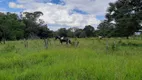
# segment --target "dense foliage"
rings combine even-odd
[[[104,27],[106,26],[108,31],[110,31],[112,33],[111,36],[123,37],[127,37],[127,38],[132,35],[136,32],[138,32],[142,27],[141,23],[142,21],[142,1],[140,0],[119,0],[114,3],[110,3],[109,6],[109,7],[107,11],[106,18],[108,23],[106,23],[106,21],[101,23],[99,27],[102,27],[102,25],[106,25]],[[111,25],[111,24],[113,21],[115,26],[113,30],[109,29],[112,28]],[[101,32],[105,29],[99,28]],[[102,33],[105,34],[106,34],[107,31],[106,31],[104,32]]]
[[[61,28],[57,31],[57,35],[64,36],[74,37],[81,38],[88,37],[92,37],[97,36],[95,34],[95,30],[93,26],[89,25],[87,25],[87,27],[86,25],[84,29],[82,29],[75,27],[67,29],[65,28]]]
[[[38,11],[33,13],[25,12],[19,16],[16,14],[7,12],[6,14],[2,13],[0,13],[0,40],[17,40],[27,38],[25,39],[38,37],[40,38],[44,38],[51,37],[52,35],[52,31],[51,31],[48,29],[46,23],[45,25],[43,20],[39,20],[38,18],[42,15],[43,15],[43,13]]]

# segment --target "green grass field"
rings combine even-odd
[[[60,41],[55,41],[51,39],[49,46],[48,44],[48,49],[45,49],[44,46],[43,40],[29,40],[29,44],[27,49],[24,46],[24,42],[22,41],[9,41],[4,45],[5,44],[0,44],[0,80],[142,80],[142,41],[140,40],[112,39],[107,39],[99,40],[95,38],[87,38],[85,39],[79,39],[79,43],[80,42],[78,47],[74,47],[74,45],[67,46],[66,44],[62,45],[58,42]]]

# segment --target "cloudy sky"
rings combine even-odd
[[[47,23],[49,28],[53,30],[56,30],[62,27],[68,28],[71,27],[75,27],[84,28],[85,25],[91,25],[95,27],[104,19],[104,16],[109,2],[114,2],[117,0],[0,0],[0,12],[13,12],[17,13],[21,12],[26,11],[30,12],[39,11],[43,12],[44,15],[40,17],[42,19]]]

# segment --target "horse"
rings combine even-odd
[[[60,40],[61,45],[63,42],[66,42],[66,44],[71,44],[71,40],[69,38],[65,37],[56,36],[55,39],[56,41],[57,39]]]

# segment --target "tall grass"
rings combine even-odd
[[[79,45],[77,48],[73,46],[62,45],[57,41],[51,40],[51,44],[48,45],[48,49],[45,49],[43,40],[29,40],[29,44],[28,48],[25,48],[24,45],[23,41],[10,41],[5,44],[5,45],[1,44],[0,47],[0,80],[142,80],[142,44],[141,40],[127,40],[123,39],[122,38],[121,43],[119,39],[106,39],[100,40],[93,38],[88,38],[84,39],[79,39]],[[106,50],[106,41],[108,41],[108,50]],[[115,45],[115,51],[111,48]],[[113,44],[114,40],[117,44]]]

